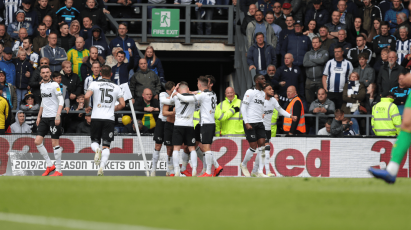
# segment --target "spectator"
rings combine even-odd
[[[22,0],[21,7],[19,8],[25,12],[25,21],[31,23],[33,30],[33,32],[37,30],[38,25],[39,21],[39,15],[35,9],[32,3],[32,0]]]
[[[256,7],[258,8],[256,9],[262,11],[264,16],[269,12],[273,12],[274,6],[274,1],[270,0],[264,0],[260,1],[257,1]],[[222,1],[220,0],[218,1],[217,1],[217,5],[222,5],[218,3],[220,2],[219,1]]]
[[[389,26],[387,22],[382,22],[381,25],[381,35],[378,35],[374,37],[373,42],[373,52],[375,52],[377,56],[380,55],[382,49],[387,48],[394,51],[395,49],[396,51],[396,39],[393,35],[389,35]]]
[[[347,81],[349,76],[353,70],[352,64],[348,60],[344,59],[343,54],[343,48],[338,46],[334,48],[334,52],[335,58],[328,61],[324,69],[323,78],[323,86],[326,90],[328,94],[328,98],[334,102],[336,108],[341,108],[343,101],[343,96],[342,94],[344,86]]]
[[[304,18],[303,17],[303,13],[302,8],[303,10],[303,4],[302,0],[286,0],[285,2],[287,3],[288,1],[291,5],[291,13],[296,21],[300,21],[302,22]]]
[[[279,39],[279,35],[282,30],[282,28],[276,24],[274,22],[274,14],[271,10],[269,13],[268,11],[265,17],[266,22],[273,28],[274,32],[277,37],[277,42]]]
[[[130,87],[131,95],[132,93],[134,99],[138,99],[142,94],[144,89],[149,88],[152,92],[154,96],[154,98],[158,100],[158,96],[160,92],[161,88],[161,85],[159,77],[151,70],[147,68],[147,63],[146,59],[140,59],[139,62],[139,70],[131,77],[130,82]]]
[[[28,59],[33,68],[33,71],[36,67],[37,69],[39,56],[37,53],[33,52],[31,48],[32,46],[32,42],[31,38],[25,38],[23,41],[23,49],[26,54],[26,58]]]
[[[81,22],[84,24],[80,25],[81,29],[80,28],[79,36],[83,37],[85,40],[88,39],[89,31],[91,31],[93,26],[92,20],[88,17],[84,17]]]
[[[40,53],[42,47],[46,45],[47,45],[48,41],[48,37],[46,34],[46,26],[44,23],[40,23],[37,29],[39,33],[39,36],[35,37],[33,41],[33,49],[36,53]]]
[[[352,46],[349,42],[346,41],[347,35],[346,30],[342,30],[338,31],[338,41],[335,43],[330,45],[329,51],[330,58],[334,58],[334,52],[333,52],[335,47],[341,47],[343,50],[343,57],[346,58],[347,58],[348,53]]]
[[[267,74],[266,68],[271,64],[273,65],[276,64],[276,53],[274,48],[270,45],[265,43],[264,40],[264,35],[262,32],[258,32],[255,37],[256,37],[256,44],[250,47],[247,53],[247,62],[249,66],[249,70],[251,71],[251,69],[256,69],[259,74],[263,75]]]
[[[302,33],[303,27],[302,22],[297,20],[294,24],[295,33],[294,34],[290,34],[285,40],[284,38],[284,43],[282,44],[281,51],[282,56],[284,57],[286,53],[289,53],[293,54],[294,60],[293,65],[300,67],[298,68],[304,72],[299,73],[304,77],[305,80],[305,72],[303,64],[304,54],[312,49],[312,47],[310,38]]]
[[[38,0],[38,4],[36,5],[35,6],[35,10],[37,11],[38,15],[39,22],[43,22],[43,20],[46,15],[52,15],[54,18],[55,14],[53,9],[50,5],[48,0]]]
[[[41,48],[40,56],[43,57],[47,57],[49,60],[49,65],[52,72],[56,71],[60,71],[62,67],[61,65],[63,61],[67,60],[67,54],[63,48],[57,46],[57,35],[55,32],[51,32],[48,37],[48,44],[45,46]]]
[[[101,34],[101,30],[98,26],[94,26],[96,27],[92,29],[92,36],[87,39],[85,43],[85,49],[91,49],[89,48],[93,46],[96,47],[98,50],[98,55],[102,57],[104,59],[111,53],[107,43],[105,39],[102,38]]]
[[[17,109],[17,99],[16,90],[15,86],[10,83],[7,82],[6,78],[6,74],[4,71],[0,70],[0,88],[2,88],[2,91],[1,96],[3,96],[8,102],[11,109]]]
[[[234,89],[231,87],[227,87],[225,91],[225,100],[219,103],[216,107],[215,113],[214,117],[215,117],[216,126],[215,135],[218,137],[245,137],[244,133],[243,122],[242,116],[240,112],[241,100],[237,98]]]
[[[164,84],[166,83],[164,72],[161,61],[155,54],[154,48],[152,46],[148,46],[146,49],[144,58],[147,60],[148,68],[153,71],[155,72],[155,74],[159,76],[161,82]]]
[[[71,103],[74,103],[74,99],[81,94],[82,94],[83,90],[83,86],[82,81],[79,76],[72,71],[72,66],[70,61],[64,61],[62,64],[62,81],[61,83],[67,87],[67,91],[69,94],[70,99]]]
[[[407,55],[410,54],[411,42],[411,40],[408,39],[408,28],[404,26],[403,26],[399,28],[400,32],[399,31],[400,39],[396,40],[397,62],[400,66],[401,64]]]
[[[54,72],[52,75],[52,80],[57,83],[60,86],[60,90],[63,96],[64,100],[64,106],[63,110],[64,110],[68,113],[70,109],[70,95],[67,89],[67,86],[62,83],[62,74],[58,72]],[[68,117],[64,115],[63,118],[67,118]]]
[[[244,35],[246,35],[246,30],[249,23],[255,19],[256,5],[254,4],[250,4],[252,5],[249,5],[248,11],[245,15],[245,16],[241,25],[241,33]]]
[[[287,101],[289,101],[287,95],[287,89],[291,86],[295,86],[298,90],[298,95],[304,96],[304,82],[303,77],[299,68],[293,64],[294,59],[291,53],[286,54],[284,59],[285,65],[281,66],[277,71],[273,79],[272,80],[272,84],[279,90],[278,92],[280,99],[280,105]]]
[[[35,99],[34,95],[32,93],[28,92],[23,99],[20,104],[20,108],[19,109],[26,112],[35,111],[39,110],[40,106],[39,103],[36,102]],[[37,113],[26,113],[25,121],[28,126],[29,124],[30,129],[33,130],[32,128],[34,127],[36,128]]]
[[[9,84],[15,85],[16,81],[16,70],[14,65],[12,61],[12,49],[8,47],[5,47],[3,53],[3,60],[0,61],[0,68],[5,74],[6,78],[6,82],[11,83]]]
[[[362,83],[367,87],[372,83],[374,83],[375,79],[375,72],[373,68],[368,65],[368,59],[369,57],[367,53],[360,53],[358,56],[359,62],[359,66],[352,71],[358,73],[360,83]]]
[[[375,71],[375,76],[378,76],[381,68],[383,66],[387,63],[388,63],[388,54],[390,51],[390,49],[388,48],[386,48],[381,51],[381,55],[376,57],[378,58],[377,59],[373,67]]]
[[[40,71],[38,67],[36,70],[34,70],[30,79],[29,86],[31,87],[31,91],[34,96],[35,100],[38,104],[41,104],[42,99],[41,96],[40,86],[42,82],[42,78],[40,75]],[[49,66],[49,59],[44,57],[40,59],[40,64],[39,62],[40,67],[46,65],[44,66]]]
[[[295,86],[292,85],[287,88],[287,97],[290,102],[287,107],[286,109],[287,113],[288,113],[293,116],[297,116],[297,120],[295,121],[291,118],[284,118],[283,130],[288,134],[290,135],[301,134],[305,134],[306,132],[305,120],[304,115],[304,109],[303,104],[300,98],[297,93]]]
[[[279,39],[277,47],[275,47],[276,49],[277,54],[279,58],[278,59],[282,58],[281,57],[281,47],[283,46],[284,42],[284,40],[291,34],[295,34],[294,23],[295,22],[292,16],[287,16],[286,21],[285,19],[286,28],[282,29],[282,30],[279,35]],[[278,61],[280,61],[279,59]]]
[[[282,4],[279,2],[275,2],[273,8],[273,12],[274,20],[276,20],[282,17],[283,17],[282,10]]]
[[[359,133],[354,130],[355,123],[354,122],[350,120],[350,118],[345,117],[342,122],[343,125],[350,124],[350,122],[353,122],[353,124],[348,127],[343,131],[343,135],[346,136],[352,136],[359,135]]]
[[[69,34],[69,27],[67,23],[64,22],[60,24],[60,35],[57,40],[57,46],[62,47],[67,53],[74,45],[75,47],[76,39],[76,38]]]
[[[334,102],[327,98],[327,93],[324,88],[319,88],[317,92],[317,99],[312,102],[309,109],[309,113],[314,114],[322,115],[326,115],[333,114],[335,110],[335,106]],[[325,126],[325,124],[327,121],[327,117],[320,117],[319,120],[319,124],[318,126],[320,129]]]
[[[80,18],[80,22],[82,22],[84,17],[88,17],[94,24],[100,26],[104,33],[107,29],[107,22],[106,17],[102,9],[97,7],[96,4],[95,0],[87,0],[86,3],[85,9],[82,12],[81,10]]]
[[[16,68],[16,82],[17,104],[17,108],[20,108],[20,103],[23,99],[24,97],[30,89],[29,83],[30,81],[31,74],[34,70],[31,63],[30,62],[26,57],[27,56],[25,51],[21,48],[20,48],[17,53],[17,58],[12,60],[12,61]]]
[[[324,70],[324,67],[329,58],[328,52],[324,50],[320,49],[321,45],[321,41],[319,37],[315,37],[312,41],[312,50],[307,52],[304,57],[303,64],[305,68],[306,74],[305,95],[307,102],[311,103],[315,98],[315,93],[318,89],[323,87],[322,82],[322,74]]]
[[[125,55],[126,55],[124,51],[118,51],[117,54],[117,65],[113,66],[112,69],[112,81],[116,84],[120,85],[129,82],[129,74],[130,70],[132,70],[134,66],[134,57],[133,53],[129,47],[128,53],[129,52],[130,53],[130,57],[131,59],[126,63]],[[147,63],[146,60],[145,63]]]
[[[99,62],[95,61],[92,65],[92,73],[85,78],[84,85],[84,93],[86,93],[91,83],[94,81],[100,80],[102,78],[101,74],[100,76],[101,66]],[[86,104],[86,107],[94,107],[91,105],[90,106]],[[93,98],[91,98],[90,100],[90,104],[91,103]]]
[[[275,20],[275,24],[279,25],[282,29],[283,30],[285,30],[287,27],[286,20],[288,16],[293,16],[291,12],[292,12],[292,5],[289,3],[283,3],[282,7],[282,11],[283,13],[281,17],[280,17]],[[294,17],[293,18],[294,20]]]
[[[73,7],[73,0],[65,0],[65,6],[61,8],[56,11],[56,16],[58,24],[60,25],[63,23],[69,24],[67,25],[70,26],[71,22],[79,17],[80,13],[79,10]]]
[[[401,5],[401,0],[392,0],[393,5],[392,3],[391,9],[387,10],[384,17],[384,21],[389,22],[390,31],[390,34],[394,34],[398,24],[397,21],[397,14],[401,13],[405,13],[407,17],[409,16],[409,12],[406,8],[405,10],[402,4]]]
[[[83,62],[83,58],[90,55],[90,54],[89,50],[85,49],[84,48],[85,43],[83,38],[82,37],[78,37],[75,42],[75,48],[72,48],[68,51],[67,56],[67,60],[69,60],[72,64],[73,72],[78,75],[81,81],[83,81],[86,76],[82,76],[81,73],[81,66]]]
[[[376,136],[396,136],[400,133],[401,127],[401,116],[398,109],[397,105],[393,104],[395,96],[390,92],[386,92],[381,99],[381,102],[377,103],[372,109],[372,114],[371,125],[374,132]]]
[[[124,53],[125,53],[127,60],[131,61],[131,56],[129,50],[131,49],[132,53],[137,56],[137,57],[133,59],[133,66],[136,66],[138,62],[139,58],[138,59],[139,51],[136,46],[134,39],[128,37],[127,32],[128,32],[127,25],[124,23],[120,23],[118,29],[118,33],[119,35],[110,42],[109,47],[112,51],[114,47],[118,47],[122,48]]]
[[[5,99],[3,95],[4,95],[3,91],[5,87],[3,87],[5,86],[0,84],[0,127],[0,135],[4,135],[6,131],[10,125],[11,121],[11,117],[12,115],[10,105],[8,100]],[[1,75],[0,77],[1,79]]]
[[[372,109],[381,99],[380,95],[378,93],[377,84],[375,83],[371,83],[367,88],[366,98],[364,101],[364,106],[367,112],[367,114],[371,114],[372,113]]]
[[[276,68],[275,65],[270,64],[269,66],[268,64],[267,70],[267,74],[265,75],[264,76],[266,80],[266,82],[271,82],[274,77],[276,72]]]
[[[388,53],[388,65],[384,65],[380,70],[377,79],[377,83],[380,95],[386,95],[393,87],[398,86],[398,77],[401,73],[405,74],[407,71],[404,67],[397,64],[397,55],[395,51],[392,51]]]
[[[331,119],[327,119],[327,122],[325,123],[325,127],[323,128],[318,131],[317,135],[324,136],[329,136],[331,135],[330,130],[331,132],[331,125],[333,120]]]
[[[125,126],[124,127],[121,132],[122,133],[136,133],[135,125],[132,121],[131,123]],[[143,124],[141,120],[137,120],[138,126],[139,126],[139,130],[140,134],[145,134],[150,132],[149,128],[148,128],[145,126]]]
[[[19,31],[18,36],[19,38],[16,40],[12,49],[13,52],[17,52],[18,49],[19,51],[20,46],[22,49],[23,45],[23,41],[25,37],[26,39],[28,35],[27,33],[27,30],[25,28],[21,28]]]
[[[329,12],[324,8],[322,4],[322,0],[313,0],[313,7],[307,9],[305,16],[305,27],[308,28],[308,24],[313,20],[315,21],[318,27],[324,26],[329,20]]]
[[[366,46],[366,42],[364,37],[361,33],[360,35],[357,35],[356,42],[357,46],[354,48],[349,49],[347,56],[347,58],[352,64],[354,68],[357,68],[359,65],[359,54],[365,53],[368,57],[367,60],[367,64],[370,63],[372,56],[372,51]]]
[[[140,114],[136,115],[138,120],[140,118],[143,123],[143,125],[147,127],[152,132],[153,132],[156,125],[156,117],[155,119],[152,113],[153,112],[159,111],[159,102],[157,99],[153,98],[153,94],[151,90],[152,89],[147,88],[143,90],[142,97],[137,98],[135,101],[134,106],[136,111],[143,112],[148,112],[145,114]]]
[[[404,74],[400,74],[398,78],[398,86],[394,87],[389,91],[394,94],[395,97],[394,102],[397,106],[399,110],[400,115],[404,114],[403,113],[405,104],[409,94],[410,94],[411,89],[408,87],[406,87],[404,80],[405,76]]]
[[[78,134],[87,134],[89,135],[91,131],[91,113],[89,113],[85,115],[85,119],[80,123],[77,125],[76,132]]]
[[[10,126],[11,130],[11,133],[31,133],[31,127],[26,123],[25,118],[25,114],[22,110],[18,110],[15,116],[15,122]]]
[[[98,56],[98,48],[94,47],[96,46],[91,46],[93,47],[90,47],[90,56],[85,56],[82,61],[82,64],[80,68],[81,76],[83,76],[85,78],[90,75],[93,74],[92,67],[92,63],[96,62],[100,63],[100,66],[103,66],[105,63],[104,57]]]
[[[73,7],[74,7],[80,11],[80,12],[86,9],[86,1],[74,1],[73,3]],[[107,2],[107,0],[95,0],[97,7],[103,10],[103,12],[111,13],[105,9],[105,2]],[[130,0],[132,1],[134,0]]]
[[[328,27],[324,26],[323,26],[319,28],[319,31],[320,37],[322,44],[321,49],[322,49],[328,52],[331,45],[337,42],[335,39],[329,39],[328,36],[329,32]]]
[[[53,32],[55,32],[57,35],[56,25],[54,23],[55,19],[54,21],[53,19],[50,15],[46,15],[43,19],[43,23],[46,25],[46,35],[48,35]]]
[[[6,26],[4,24],[0,24],[0,43],[1,41],[4,45],[4,47],[10,47],[10,48],[12,47],[14,43],[12,38],[11,37],[6,31]]]
[[[11,24],[15,21],[15,13],[18,11],[21,4],[21,0],[10,0],[6,3],[5,1],[1,1],[6,5],[4,8],[4,19],[5,19],[3,23],[7,26]]]
[[[71,103],[70,111],[75,111],[84,112],[82,113],[73,113],[68,115],[67,120],[71,121],[70,122],[67,126],[67,133],[76,133],[77,129],[78,126],[84,121],[85,117],[85,105],[84,94],[79,94],[74,103]]]
[[[374,27],[374,20],[379,19],[381,23],[382,19],[382,16],[380,8],[377,6],[372,4],[371,1],[372,0],[362,0],[362,1],[364,4],[364,6],[360,14],[361,17],[363,22],[363,28],[369,33],[367,34],[371,34],[371,32]]]
[[[365,44],[368,37],[368,32],[362,28],[362,19],[359,17],[355,17],[354,20],[353,26],[348,31],[348,41],[354,46],[356,46],[356,40],[358,36],[362,35],[364,38],[364,44]]]
[[[316,33],[316,22],[315,20],[311,20],[308,24],[307,29],[307,31],[302,34],[305,35],[309,37],[311,41],[314,37],[320,37],[319,33]]]
[[[331,137],[343,137],[344,135],[344,131],[352,125],[352,121],[351,121],[348,123],[343,124],[344,117],[344,113],[339,109],[336,109],[334,113],[335,117],[332,122],[331,125]]]
[[[343,100],[344,102],[341,109],[345,114],[351,114],[358,115],[360,114],[359,107],[360,109],[360,104],[364,101],[366,92],[366,88],[363,83],[360,83],[358,73],[354,72],[350,74],[350,76],[349,81],[345,84],[343,92]],[[353,127],[352,127],[356,134],[360,134],[359,129],[358,121],[354,118],[350,119],[353,123]]]
[[[80,36],[79,35],[81,29],[80,24],[78,20],[73,20],[70,25],[69,30],[69,34],[74,37],[76,38]]]
[[[411,37],[411,36],[408,32],[409,31],[411,31],[411,27],[410,23],[407,19],[406,14],[402,13],[398,13],[400,14],[397,14],[397,28],[394,33],[393,35],[398,39],[401,39],[400,32],[400,27],[407,28],[407,37],[409,40]]]
[[[26,21],[25,20],[25,11],[23,10],[18,10],[16,13],[16,21],[8,25],[7,31],[8,33],[11,37],[12,38],[16,40],[20,38],[19,37],[20,28],[25,28],[27,31],[28,36],[33,36],[33,27],[31,23]]]
[[[340,12],[336,11],[335,10],[332,14],[332,21],[329,23],[325,24],[325,25],[328,29],[329,33],[328,35],[328,39],[333,39],[338,40],[338,32],[341,30],[347,30],[347,26],[344,24],[340,22],[341,15]]]
[[[266,22],[263,19],[263,15],[261,11],[256,11],[255,16],[255,21],[252,21],[248,24],[246,33],[247,35],[247,43],[248,41],[247,47],[247,51],[255,42],[255,36],[258,32],[262,32],[265,36],[263,41],[275,48],[277,44],[277,36],[275,36],[273,28]]]
[[[338,11],[340,14],[340,21],[341,23],[346,25],[346,30],[350,30],[353,25],[354,21],[354,19],[353,14],[349,13],[353,11],[348,12],[347,9],[347,4],[345,0],[340,0],[337,5]]]
[[[347,12],[348,12],[352,13],[353,17],[355,17],[359,16],[358,13],[358,8],[356,4],[355,4],[353,0],[343,0],[346,2],[347,8],[346,7]],[[338,11],[339,10],[338,7],[339,0],[332,0],[332,5],[334,10]]]

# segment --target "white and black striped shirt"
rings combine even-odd
[[[16,20],[15,16],[15,12],[18,11],[20,6],[21,6],[22,0],[4,0],[5,11],[4,13],[5,21],[5,25],[9,25],[10,24]]]

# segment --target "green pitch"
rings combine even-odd
[[[411,179],[398,179],[395,185],[388,185],[381,181],[373,179],[277,178],[171,178],[159,177],[155,178],[137,177],[64,177],[60,178],[28,177],[0,177],[0,213],[8,213],[55,217],[80,220],[172,229],[205,229],[209,230],[244,229],[250,230],[263,229],[334,229],[410,229],[411,197]],[[9,230],[25,229],[36,230],[50,229],[50,226],[2,221],[0,219],[0,229]],[[70,229],[59,226],[59,230]]]

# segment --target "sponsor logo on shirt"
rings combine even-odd
[[[51,93],[47,94],[46,93],[42,93],[41,96],[43,98],[48,97],[52,97],[52,94]]]

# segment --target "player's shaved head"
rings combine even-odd
[[[188,93],[189,91],[188,83],[184,81],[183,81],[178,84],[180,84],[178,90],[180,93]]]

